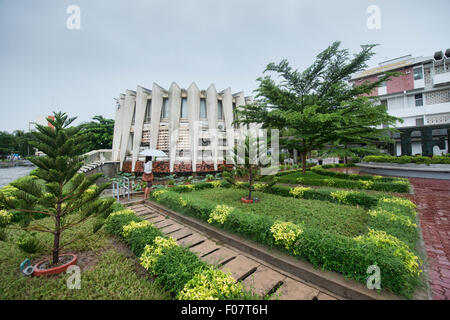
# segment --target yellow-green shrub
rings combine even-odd
[[[300,187],[291,188],[289,192],[294,198],[302,198],[304,194],[305,191],[311,190],[311,188],[310,187],[306,187],[298,186]]]
[[[293,245],[295,242],[303,232],[301,227],[291,222],[277,222],[271,226],[270,231],[271,231],[275,241],[275,244],[284,246],[285,249],[289,251],[291,250]]]
[[[236,283],[229,273],[225,273],[219,270],[209,267],[196,274],[191,280],[187,282],[183,289],[176,297],[180,300],[206,300],[233,299],[241,297],[243,294],[243,288],[241,283]]]

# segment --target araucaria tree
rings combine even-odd
[[[248,191],[247,200],[252,200],[252,193],[254,191],[254,182],[257,176],[261,174],[260,171],[262,167],[266,167],[267,157],[266,159],[267,151],[266,144],[255,135],[255,136],[249,133],[240,143],[239,145],[234,148],[233,160],[235,165],[235,173],[226,171],[222,172],[226,181],[236,185],[235,175],[236,177],[238,171],[242,175],[246,176],[248,180]],[[275,182],[275,176],[272,176],[272,180],[267,185],[272,186]]]
[[[89,176],[77,173],[83,164],[82,151],[85,147],[86,136],[78,134],[81,127],[68,127],[76,118],[70,118],[63,112],[54,113],[55,119],[47,119],[52,126],[36,125],[37,132],[33,132],[35,138],[34,147],[43,152],[44,156],[31,158],[31,160],[37,167],[32,174],[37,178],[21,179],[11,184],[16,189],[8,197],[0,193],[0,201],[7,210],[14,217],[13,221],[20,221],[17,227],[27,231],[47,232],[53,235],[53,246],[48,246],[52,253],[52,264],[56,264],[59,260],[60,250],[70,243],[76,241],[78,237],[62,242],[62,235],[64,231],[85,222],[90,217],[97,216],[98,222],[94,231],[101,227],[101,223],[109,214],[112,210],[113,198],[103,199],[99,197],[104,189],[108,187],[109,182],[96,187],[96,182],[103,174],[93,174]],[[40,223],[38,218],[43,216],[51,217],[54,224],[50,227]],[[16,225],[10,225],[12,229]]]
[[[316,61],[302,72],[292,69],[287,60],[283,60],[278,64],[272,63],[268,64],[264,72],[273,72],[282,80],[277,82],[269,75],[257,79],[259,86],[256,91],[256,98],[255,103],[244,106],[237,112],[240,123],[262,123],[264,128],[277,128],[281,131],[280,145],[293,149],[297,149],[302,157],[303,172],[306,172],[306,156],[309,151],[322,149],[326,144],[337,142],[344,132],[347,136],[350,132],[356,136],[361,132],[372,139],[385,136],[389,126],[399,119],[388,116],[385,105],[377,105],[367,97],[371,92],[383,82],[389,80],[396,73],[387,73],[374,82],[366,82],[354,87],[349,81],[352,74],[367,68],[366,62],[374,55],[373,51],[374,45],[363,45],[360,52],[350,57],[348,50],[339,48],[341,42],[335,42],[317,56]],[[375,115],[369,118],[364,114],[369,110]],[[372,128],[384,124],[386,128],[373,130]],[[371,134],[367,135],[368,130]]]

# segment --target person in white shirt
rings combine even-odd
[[[154,176],[152,172],[152,165],[153,165],[152,161],[152,157],[147,157],[145,158],[144,167],[144,173],[142,179],[142,181],[146,182],[146,186],[144,194],[144,200],[148,199],[151,191],[153,179],[154,179]]]

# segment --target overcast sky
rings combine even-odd
[[[202,90],[214,83],[219,91],[231,86],[233,93],[243,90],[250,96],[256,85],[256,81],[268,63],[286,58],[296,67],[303,69],[313,62],[316,55],[337,39],[354,54],[361,44],[376,43],[380,44],[370,65],[407,54],[429,56],[436,51],[450,48],[448,25],[450,13],[450,0],[340,0],[319,1],[287,0],[115,0],[52,0],[0,0],[0,130],[28,129],[28,121],[34,121],[41,115],[48,115],[54,110],[62,110],[78,118],[77,124],[99,114],[110,118],[114,117],[114,98],[127,89],[136,89],[137,84],[149,88],[156,82],[167,89],[173,80],[185,89],[194,80]],[[69,16],[66,12],[68,5],[78,5],[81,10],[81,29],[69,30],[65,24]],[[377,5],[381,10],[381,26],[379,30],[369,29],[366,24],[369,15],[366,11],[369,5]]]

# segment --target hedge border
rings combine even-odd
[[[408,163],[425,164],[429,165],[430,164],[450,164],[450,154],[441,156],[437,155],[433,155],[433,157],[421,156],[398,156],[400,157],[387,155],[379,156],[367,156],[363,158],[362,162],[374,162],[395,163],[404,164]]]
[[[177,245],[171,248],[165,249],[159,257],[152,270],[148,270],[155,276],[155,281],[165,289],[176,297],[178,297],[181,291],[184,290],[186,285],[191,282],[203,272],[213,271],[228,276],[228,274],[223,272],[217,268],[201,260],[196,254],[191,252],[187,248]],[[165,235],[158,229],[151,224],[147,226],[133,229],[125,236],[122,232],[124,226],[132,222],[141,223],[139,222],[147,221],[139,217],[133,211],[125,208],[122,204],[118,205],[121,210],[113,212],[107,219],[105,225],[106,232],[116,236],[127,244],[135,255],[140,258],[144,255],[146,245],[152,246],[156,238],[170,239],[170,237]],[[256,298],[251,293],[244,291],[238,282],[232,286],[242,294],[230,297],[216,296],[217,299],[243,299]],[[171,265],[171,269],[166,267]]]
[[[199,219],[230,232],[270,247],[275,247],[295,257],[305,259],[315,266],[341,273],[345,276],[364,283],[367,278],[367,267],[374,264],[379,266],[382,271],[383,279],[383,287],[393,292],[410,298],[419,281],[421,259],[410,249],[406,243],[383,231],[376,231],[370,235],[365,235],[358,238],[353,238],[332,234],[311,227],[299,226],[302,230],[301,235],[295,238],[287,250],[286,243],[277,243],[270,228],[279,222],[267,217],[241,211],[231,207],[223,223],[214,220],[208,221],[218,204],[208,200],[192,202],[174,189],[162,189],[151,194],[153,200],[173,210]],[[196,191],[196,186],[188,188],[183,188],[183,192]],[[396,206],[399,211],[402,206]]]

